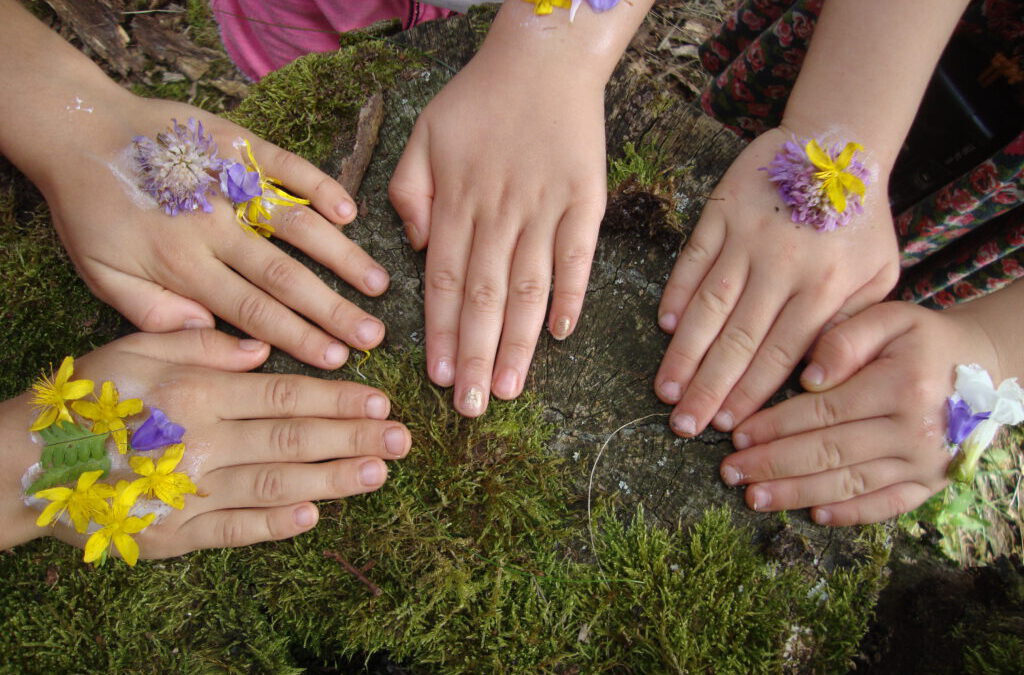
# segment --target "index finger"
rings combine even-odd
[[[252,142],[253,154],[263,167],[267,176],[275,178],[295,192],[299,196],[309,200],[313,208],[330,221],[339,225],[349,224],[355,217],[358,211],[352,198],[339,183],[324,173],[307,160],[259,138],[254,138]]]
[[[248,373],[234,374],[213,372],[206,375],[209,382],[209,400],[214,402],[216,416],[223,420],[238,420],[299,417],[337,419],[357,419],[362,418],[385,419],[390,407],[387,397],[375,388],[353,382],[325,380],[298,375]]]

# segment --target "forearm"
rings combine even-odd
[[[0,22],[0,43],[3,57],[0,61],[0,82],[6,94],[0,98],[0,152],[36,182],[44,178],[47,165],[55,164],[46,158],[66,156],[68,148],[90,137],[99,115],[116,115],[124,107],[110,104],[111,100],[131,100],[131,95],[113,82],[89,59],[40,22],[13,0],[0,0],[0,11],[5,19]]]
[[[1024,351],[1020,337],[1024,331],[1024,284],[1019,281],[999,291],[946,310],[951,316],[964,318],[976,322],[991,342],[995,349],[998,361],[998,373],[992,373],[997,383],[1006,378],[1017,377],[1024,383]]]
[[[562,80],[567,78],[589,80],[604,86],[647,12],[653,4],[653,0],[625,0],[609,11],[597,14],[585,3],[578,11],[573,22],[569,23],[569,11],[556,9],[551,15],[534,15],[534,4],[518,0],[507,0],[499,12],[477,57],[483,59],[500,58],[503,67],[511,71]],[[546,111],[553,115],[571,115],[571,111]]]
[[[44,531],[35,526],[37,513],[24,504],[22,497],[21,477],[27,469],[39,459],[38,450],[31,441],[28,429],[32,421],[32,417],[27,395],[0,403],[0,488],[0,551],[38,538]]]
[[[887,173],[893,164],[913,120],[934,68],[960,16],[968,4],[966,0],[826,0],[805,60],[784,114],[783,126],[801,136],[814,136],[834,132],[848,140],[862,143],[883,172]]]

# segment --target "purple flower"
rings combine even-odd
[[[768,166],[761,169],[768,172],[770,181],[776,184],[780,197],[791,210],[791,219],[794,223],[811,225],[820,231],[831,231],[848,224],[853,217],[863,212],[861,197],[855,194],[848,195],[846,209],[839,213],[822,190],[822,184],[817,175],[819,170],[808,158],[804,148],[793,140],[785,142]],[[871,175],[867,168],[857,159],[852,159],[844,171],[858,178],[866,184],[870,183]],[[833,159],[841,153],[841,147],[833,145],[825,150]]]
[[[588,3],[595,12],[601,12],[606,11],[614,7],[618,4],[619,0],[587,0]]]
[[[221,191],[235,204],[244,203],[262,195],[263,189],[259,172],[255,171],[249,171],[242,163],[227,161],[220,175]]]
[[[151,416],[131,435],[131,446],[133,450],[140,451],[153,450],[181,442],[185,429],[181,426],[170,421],[160,409],[151,406]]]
[[[955,400],[951,397],[947,398],[948,425],[947,432],[947,440],[954,445],[958,445],[970,435],[980,422],[989,418],[992,412],[973,413],[969,404],[957,396]]]
[[[155,140],[145,136],[138,136],[133,139],[134,155],[139,172],[140,187],[157,201],[169,216],[201,209],[205,212],[212,212],[212,207],[207,198],[207,194],[215,189],[219,174],[225,161],[217,157],[217,147],[211,135],[204,135],[202,123],[190,117],[186,127],[173,120],[171,129],[157,134]]]

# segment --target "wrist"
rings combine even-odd
[[[23,395],[0,404],[0,491],[0,549],[5,549],[28,542],[43,535],[45,531],[37,527],[35,523],[39,513],[24,504],[21,479],[26,470],[39,459],[39,449],[32,441],[28,429],[31,424],[32,417],[27,395]]]

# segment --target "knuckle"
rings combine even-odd
[[[255,293],[248,293],[238,302],[237,315],[244,326],[264,325],[270,317],[271,311],[270,302],[264,297]]]
[[[308,436],[306,428],[303,424],[295,420],[275,421],[271,434],[272,447],[277,450],[282,461],[296,461],[302,458],[304,449],[308,446]]]
[[[817,470],[827,470],[839,468],[842,464],[842,453],[841,449],[837,443],[830,439],[825,439],[817,450],[819,454]]]
[[[356,469],[351,465],[345,462],[335,462],[326,469],[326,473],[325,480],[327,489],[330,494],[339,497],[344,497],[357,492],[356,486],[358,481],[355,475]]]
[[[913,509],[912,505],[908,503],[903,492],[899,490],[895,490],[889,495],[887,507],[891,515],[897,515],[909,512]]]
[[[277,414],[284,417],[291,416],[297,407],[298,395],[296,384],[290,377],[274,377],[266,386],[265,396],[272,410]]]
[[[468,289],[466,296],[467,302],[476,310],[481,312],[492,313],[500,311],[502,303],[502,295],[498,288],[490,281],[477,283]]]
[[[352,322],[351,319],[351,308],[347,302],[343,300],[338,300],[333,303],[328,315],[331,326],[345,326]]]
[[[298,231],[309,229],[313,222],[312,213],[305,208],[301,207],[292,207],[294,208],[278,209],[279,215],[275,212],[275,219],[279,219],[281,229],[285,230]]]
[[[253,489],[257,500],[264,503],[271,504],[277,502],[285,494],[284,477],[281,470],[275,466],[264,466],[258,470],[254,479]]]
[[[723,394],[715,390],[713,386],[705,383],[699,379],[695,379],[690,385],[686,393],[687,398],[695,404],[697,408],[706,409],[716,408],[723,397]]]
[[[528,339],[516,338],[511,338],[503,342],[501,346],[503,356],[512,361],[517,361],[521,359],[527,359],[532,353],[535,346],[535,342]]]
[[[436,292],[447,294],[455,294],[460,292],[462,288],[462,281],[460,275],[449,269],[442,269],[434,271],[429,277],[428,280],[429,287]]]
[[[589,267],[592,256],[592,248],[580,245],[567,246],[564,250],[556,252],[556,263],[559,268],[566,269],[581,270]]]
[[[233,517],[227,517],[221,523],[219,529],[219,538],[223,547],[231,548],[241,546],[247,544],[246,530],[243,523],[239,518]]]
[[[512,293],[515,300],[521,303],[531,305],[538,305],[546,301],[549,288],[538,278],[528,278],[526,279],[517,281],[512,288]]]
[[[697,298],[703,308],[709,312],[714,316],[722,317],[728,314],[729,306],[729,302],[722,289],[716,285],[706,284],[699,289],[697,294]]]
[[[823,427],[833,427],[839,422],[839,412],[830,396],[822,395],[814,397],[814,412],[820,426]],[[823,445],[835,445],[834,441],[827,439],[823,442]]]
[[[275,259],[269,262],[264,269],[264,277],[268,286],[272,288],[288,288],[292,286],[294,282],[297,270],[295,266],[296,264],[291,258],[285,257],[275,257]]]
[[[736,353],[742,355],[749,356],[753,354],[757,346],[754,337],[749,331],[742,327],[735,326],[726,329],[722,335],[723,344]]]
[[[865,479],[862,472],[853,468],[844,468],[840,477],[841,483],[842,495],[846,498],[852,498],[864,494],[865,490]]]
[[[682,253],[686,257],[688,262],[693,263],[700,263],[712,260],[712,253],[710,249],[702,243],[699,239],[691,238],[685,246]]]
[[[492,364],[491,359],[479,356],[468,356],[460,365],[460,369],[464,370],[468,373],[477,373],[489,376],[491,372]]]
[[[764,353],[767,359],[779,368],[788,372],[793,368],[797,361],[793,354],[782,345],[778,343],[772,343],[765,346]]]

